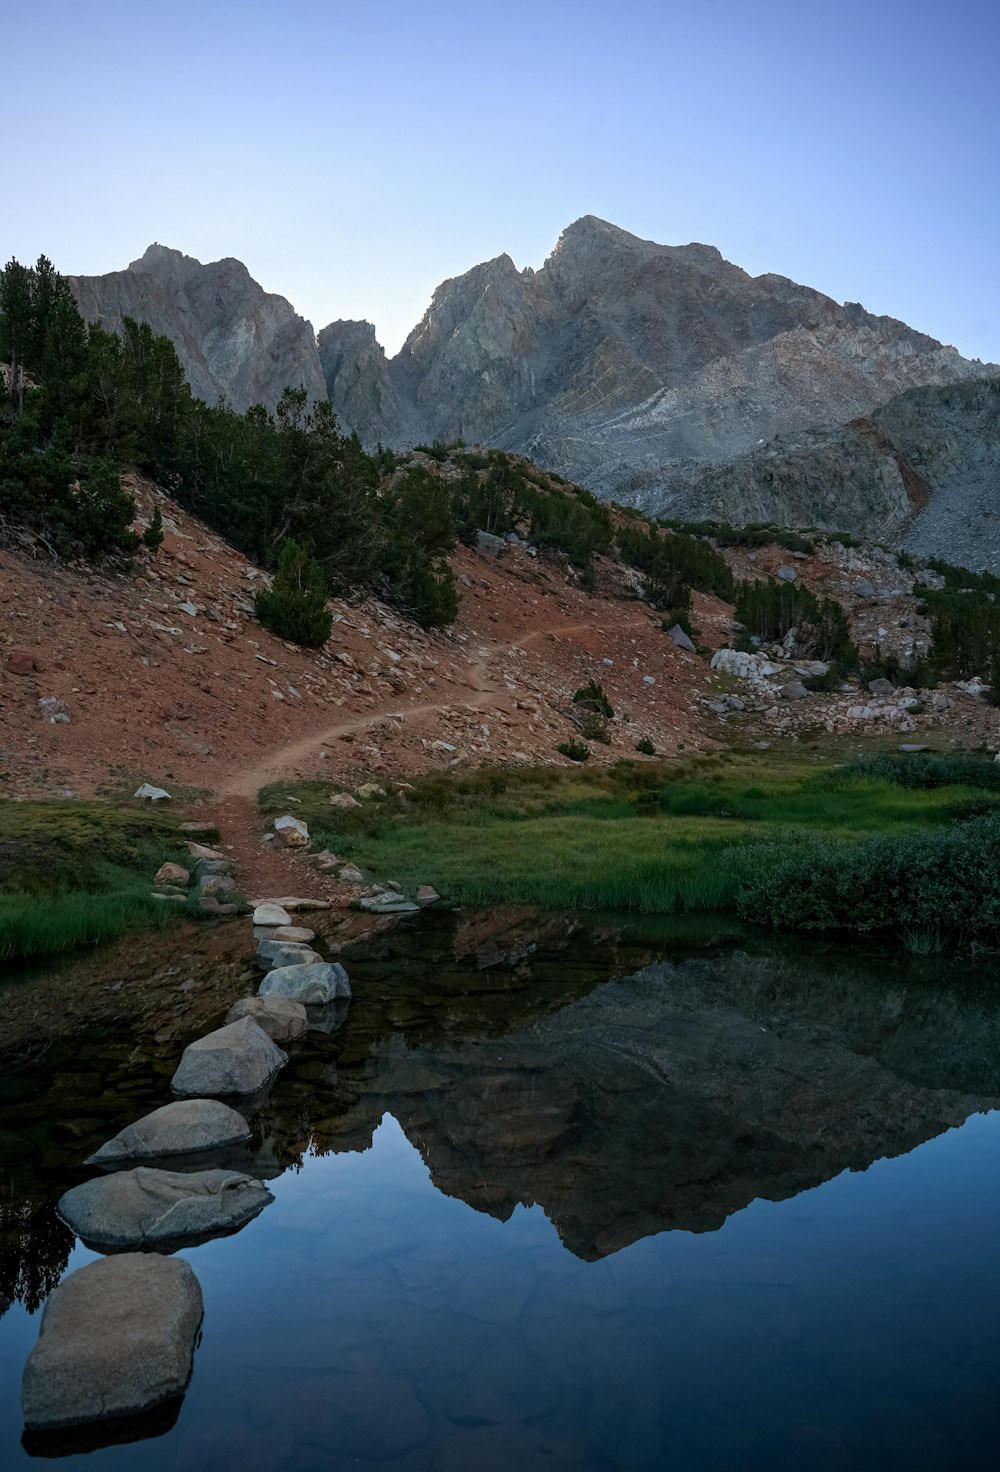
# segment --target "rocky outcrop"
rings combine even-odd
[[[156,243],[125,270],[94,277],[74,276],[68,279],[83,317],[117,331],[126,316],[147,324],[174,343],[193,394],[212,404],[222,397],[239,413],[258,402],[273,410],[286,386],[305,388],[310,400],[326,399],[326,389],[312,326],[297,314],[285,298],[265,292],[240,261],[230,258],[207,264]]]
[[[843,424],[908,388],[979,375],[984,367],[897,321],[877,316],[776,275],[750,276],[708,245],[662,246],[588,215],[569,227],[540,271],[519,270],[505,254],[439,286],[425,316],[392,361],[380,356],[367,324],[334,323],[330,329],[327,387],[337,415],[369,444],[462,438],[523,452],[600,492],[620,498],[651,488],[662,494],[678,464],[723,462],[778,434]]]
[[[675,474],[673,493],[647,494],[636,498],[646,511],[682,518],[710,517],[740,524],[757,521],[840,530],[904,545],[920,555],[937,555],[963,566],[1000,572],[1000,537],[994,521],[1000,482],[1000,375],[910,390],[870,414],[837,429],[780,437],[727,465]]]
[[[376,328],[368,322],[342,321],[332,322],[318,334],[318,351],[330,402],[334,405],[343,428],[355,431],[366,445],[373,447],[385,436],[386,427],[391,425],[397,438],[402,434],[406,414],[391,376],[385,351],[376,340]]]

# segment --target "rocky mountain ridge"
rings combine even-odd
[[[164,246],[153,246],[124,272],[70,279],[83,315],[116,328],[125,314],[144,320],[175,342],[193,392],[211,402],[222,396],[239,411],[258,401],[273,409],[284,386],[304,387],[311,400],[328,397],[341,422],[370,448],[459,439],[520,452],[610,498],[672,515],[857,528],[869,536],[916,537],[915,546],[975,565],[992,565],[993,549],[980,543],[997,477],[960,425],[988,421],[991,444],[997,428],[990,411],[935,399],[933,391],[1000,373],[893,319],[880,317],[774,274],[752,277],[708,245],[663,246],[587,215],[569,226],[540,270],[520,269],[504,254],[443,283],[397,355],[389,360],[368,322],[333,321],[316,335],[284,298],[267,294],[235,259],[205,265]],[[904,463],[941,462],[929,480],[902,471],[883,443],[882,407],[913,390],[931,390],[890,411],[906,419]],[[975,463],[971,508],[965,505],[963,454]],[[946,487],[947,510],[925,507]]]
[[[629,498],[648,514],[743,523],[756,521],[833,530],[849,528],[854,534],[901,546],[920,556],[936,555],[971,569],[1000,572],[1000,538],[994,522],[1000,479],[1000,375],[908,390],[871,413],[836,428],[778,437],[723,466],[679,469],[671,492],[642,491]]]
[[[265,292],[241,262],[231,257],[206,265],[173,249],[155,243],[126,269],[99,276],[70,276],[69,283],[83,317],[117,331],[125,315],[146,323],[173,342],[193,393],[211,404],[222,398],[239,413],[258,402],[274,408],[285,386],[304,387],[312,401],[327,397],[312,326],[298,315],[285,298]]]

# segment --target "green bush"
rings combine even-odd
[[[635,745],[635,750],[641,754],[652,757],[656,754],[655,746],[649,737],[642,737]]]
[[[557,749],[562,755],[575,762],[582,762],[588,760],[591,754],[589,747],[583,742],[572,738],[567,741],[558,745]]]
[[[602,686],[592,679],[586,686],[581,687],[574,693],[573,702],[597,713],[609,720],[614,717],[614,710]]]
[[[262,624],[279,638],[310,648],[320,648],[328,639],[332,626],[332,616],[326,608],[326,580],[321,568],[304,547],[290,539],[282,545],[272,588],[259,590],[255,599],[255,611]]]
[[[988,758],[971,754],[939,755],[931,753],[913,753],[905,755],[885,754],[856,759],[839,767],[827,774],[826,782],[834,784],[859,778],[885,782],[908,789],[934,789],[953,785],[988,791],[1000,791],[1000,764]]]
[[[732,853],[729,862],[739,875],[737,909],[742,918],[777,928],[866,934],[912,932],[995,938],[1000,934],[1000,818],[986,815],[946,829],[901,836],[879,836],[857,844],[818,841],[776,850],[773,844],[752,845]]]

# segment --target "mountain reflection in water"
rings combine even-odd
[[[236,1238],[186,1252],[206,1286],[206,1335],[221,1351],[240,1311],[212,1304],[260,1252],[267,1286],[252,1277],[243,1289],[261,1296],[263,1342],[279,1344],[284,1367],[275,1389],[258,1354],[255,1399],[276,1452],[267,1465],[300,1469],[360,1463],[444,1470],[474,1456],[480,1465],[655,1467],[668,1449],[678,1465],[892,1467],[846,1441],[825,1455],[823,1436],[804,1454],[734,1452],[731,1462],[704,1462],[727,1443],[689,1433],[673,1444],[661,1413],[633,1411],[624,1431],[607,1403],[603,1431],[570,1410],[566,1388],[543,1393],[551,1355],[573,1358],[572,1293],[547,1329],[536,1281],[567,1283],[627,1332],[665,1354],[668,1310],[662,1256],[671,1248],[694,1265],[684,1234],[715,1233],[757,1198],[782,1203],[837,1176],[898,1155],[997,1105],[1000,1094],[1000,1010],[990,980],[885,955],[870,964],[856,957],[683,948],[556,920],[513,922],[499,937],[472,918],[403,930],[346,958],[356,995],[340,1032],[307,1037],[254,1117],[255,1139],[224,1161],[275,1183],[278,1202]],[[54,1213],[61,1192],[91,1174],[79,1162],[121,1126],[164,1101],[177,1050],[99,1033],[5,1074],[0,1117],[0,1293],[35,1311],[67,1267],[75,1241]],[[134,1456],[163,1467],[212,1423],[211,1408],[231,1381],[204,1347],[177,1428]],[[609,1345],[599,1373],[589,1349],[585,1377],[633,1378],[647,1398],[660,1396],[655,1366]],[[461,1394],[442,1395],[438,1377],[455,1375],[455,1364],[432,1345],[448,1313],[449,1334],[478,1323]],[[349,1446],[337,1438],[330,1379],[346,1375],[370,1406]],[[809,1280],[809,1266],[778,1268],[787,1247],[772,1243],[748,1275],[758,1294]],[[711,1333],[719,1297],[703,1283],[682,1318],[694,1336]],[[962,1457],[909,1466],[972,1466],[988,1421],[972,1418]],[[500,1239],[453,1216],[460,1202],[506,1226]],[[366,1444],[393,1404],[405,1434]],[[808,1310],[787,1317],[787,1354],[808,1330]],[[301,1439],[281,1397],[294,1399],[302,1422],[331,1422]],[[319,1377],[300,1405],[288,1368]],[[541,1207],[563,1246],[538,1233],[531,1207]],[[328,1312],[302,1296],[306,1276],[321,1299],[337,1285]],[[14,1396],[21,1363],[13,1353],[2,1384]],[[236,1438],[250,1459],[262,1455],[256,1431]],[[311,1316],[351,1339],[331,1347]],[[555,1438],[539,1451],[511,1427]],[[892,1395],[910,1395],[906,1356]],[[714,1254],[716,1279],[743,1281]],[[919,1322],[906,1302],[910,1337],[930,1332]],[[401,1136],[427,1168],[414,1176]],[[363,1184],[345,1194],[342,1167]],[[450,1206],[427,1197],[426,1176]],[[389,1402],[378,1386],[391,1365]],[[592,1277],[602,1259],[613,1275]],[[479,1279],[468,1266],[489,1261]]]

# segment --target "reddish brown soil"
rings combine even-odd
[[[575,689],[593,678],[602,683],[616,709],[609,746],[593,745],[594,761],[616,761],[646,735],[663,754],[712,743],[711,721],[691,707],[705,689],[706,663],[674,648],[645,604],[635,600],[610,564],[601,571],[598,597],[583,593],[565,564],[530,558],[525,548],[509,548],[495,561],[461,548],[453,560],[462,602],[454,628],[425,633],[379,602],[334,602],[334,632],[323,651],[304,651],[274,638],[252,618],[252,599],[263,577],[246,559],[144,482],[130,484],[145,516],[157,498],[168,534],[160,551],[128,575],[104,575],[11,550],[0,552],[0,794],[27,797],[133,791],[142,780],[161,785],[217,822],[239,865],[243,886],[259,893],[317,892],[317,878],[301,858],[261,844],[253,802],[260,787],[285,778],[324,777],[355,783],[367,775],[394,776],[484,762],[564,761],[555,748],[576,731],[566,712]],[[720,642],[726,607],[706,599],[706,643]],[[49,723],[38,702],[51,695],[62,702],[70,723]]]

